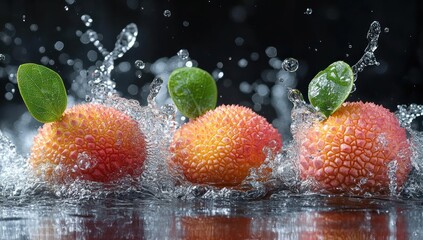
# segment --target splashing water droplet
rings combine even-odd
[[[299,65],[298,60],[293,58],[287,58],[282,62],[282,66],[283,70],[290,72],[294,72],[298,69]]]
[[[86,27],[90,27],[92,25],[93,21],[91,17],[89,15],[85,14],[81,16],[81,20],[82,20]]]
[[[305,12],[303,13],[306,15],[311,15],[312,13],[312,9],[311,8],[307,8]]]
[[[163,13],[164,16],[166,17],[170,17],[171,15],[171,11],[169,10],[165,10]]]
[[[89,82],[89,86],[91,87],[92,101],[103,103],[107,96],[110,96],[117,92],[115,89],[116,84],[111,78],[111,73],[114,68],[114,60],[120,57],[130,49],[134,45],[138,31],[137,26],[133,23],[126,26],[117,37],[114,50],[105,56],[102,65],[97,68],[93,73],[91,79]],[[97,40],[95,40],[94,45],[99,46],[99,51],[103,50],[103,55],[107,51],[102,48],[101,43]]]
[[[398,164],[396,160],[392,160],[392,161],[388,163],[388,169],[389,187],[389,191],[391,195],[396,195],[397,193],[398,186],[397,182],[397,178]]]
[[[288,92],[288,97],[289,101],[293,103],[295,105],[293,106],[300,105],[306,104],[306,102],[304,100],[302,93],[297,89],[289,89]]]
[[[145,63],[141,60],[136,60],[135,63],[136,68],[140,69],[144,69],[145,67]]]
[[[398,111],[395,113],[402,127],[407,128],[411,128],[411,125],[414,120],[419,117],[423,116],[423,105],[411,104],[409,106],[403,105],[398,105],[397,107]]]
[[[135,44],[136,38],[138,34],[138,29],[136,25],[137,24],[131,23],[124,28],[118,36],[115,45],[115,47],[111,54],[110,54],[113,59],[114,60],[123,56],[124,52],[125,53]]]
[[[97,165],[97,161],[89,156],[88,154],[84,153],[80,153],[77,158],[77,167],[82,170],[87,170],[96,166]]]
[[[360,60],[354,65],[353,64],[352,68],[354,75],[354,81],[356,81],[358,72],[362,72],[366,66],[378,65],[380,64],[376,59],[374,53],[378,46],[378,42],[379,36],[381,32],[381,27],[379,22],[375,21],[371,23],[371,24],[367,34],[368,44],[364,51],[364,53]]]
[[[189,53],[187,49],[180,49],[177,53],[178,56],[183,60],[187,60],[189,57]]]
[[[152,82],[150,85],[150,90],[149,94],[147,98],[148,105],[150,106],[154,106],[156,105],[155,101],[156,97],[158,94],[161,88],[162,83],[163,85],[163,81],[160,77],[156,77]]]

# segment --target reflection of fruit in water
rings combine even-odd
[[[127,115],[113,108],[97,104],[81,104],[66,110],[61,120],[45,124],[40,130],[34,141],[29,161],[38,174],[44,174],[45,179],[63,181],[66,176],[72,179],[79,178],[87,180],[102,182],[112,181],[129,174],[135,176],[141,174],[143,163],[146,157],[146,145],[144,137],[135,121]]]
[[[325,121],[315,123],[298,141],[300,145],[300,168],[302,180],[311,179],[315,188],[333,192],[350,192],[354,193],[373,192],[386,193],[389,189],[390,178],[388,173],[390,169],[395,173],[391,175],[396,178],[398,189],[402,187],[411,169],[410,150],[406,135],[405,129],[401,128],[398,121],[393,114],[383,107],[370,103],[354,102],[356,103],[346,103]]]
[[[343,211],[313,212],[304,212],[298,219],[299,223],[298,224],[301,228],[299,235],[299,239],[309,240],[326,239],[360,240],[369,239],[408,239],[408,234],[406,226],[406,222],[403,216],[394,212],[390,213],[385,211],[358,211],[350,211],[341,210]]]
[[[259,228],[254,228],[251,217],[231,216],[198,216],[196,217],[184,217],[180,218],[180,228],[182,229],[173,233],[175,239],[192,239],[211,240],[217,239],[222,240],[229,239],[233,240],[242,239],[274,239],[278,236],[273,232]]]
[[[171,168],[179,168],[188,180],[195,183],[202,183],[220,186],[231,186],[240,184],[247,176],[251,168],[257,168],[264,162],[266,155],[263,148],[267,147],[275,154],[282,146],[280,134],[266,120],[249,109],[241,106],[229,105],[231,106],[221,106],[211,111],[184,125],[177,131],[171,144],[170,150],[173,154],[170,163]]]

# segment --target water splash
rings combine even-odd
[[[379,36],[381,32],[381,27],[379,22],[377,21],[373,21],[375,22],[372,22],[368,31],[367,36],[368,44],[364,51],[364,55],[361,58],[356,64],[352,66],[352,69],[354,74],[354,78],[356,81],[358,72],[362,72],[366,66],[378,65],[380,64],[376,59],[374,53],[376,50],[378,46],[378,42]]]
[[[112,96],[115,92],[116,83],[111,79],[111,73],[114,68],[114,60],[123,56],[135,43],[138,32],[137,26],[133,23],[126,26],[117,37],[114,49],[109,53],[105,57],[101,66],[96,69],[92,74],[89,83],[90,88],[91,86],[91,96],[87,97],[92,100],[90,101],[102,103],[107,96]],[[101,45],[101,51],[103,48],[99,41],[95,39],[95,44],[97,41],[97,47]]]

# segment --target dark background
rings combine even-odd
[[[44,55],[56,61],[54,65],[49,66],[60,73],[66,82],[66,86],[70,87],[72,67],[58,62],[59,54],[65,52],[72,58],[80,58],[89,66],[86,55],[89,50],[95,50],[92,44],[82,44],[74,32],[87,30],[80,18],[82,14],[89,14],[93,20],[92,28],[103,35],[102,42],[108,50],[112,49],[117,35],[130,21],[136,23],[139,29],[138,46],[117,61],[129,61],[132,65],[137,58],[151,63],[159,58],[174,56],[179,49],[188,49],[191,58],[196,60],[200,67],[210,72],[216,69],[216,64],[222,61],[224,77],[217,82],[219,90],[219,104],[241,103],[252,106],[251,94],[239,92],[239,82],[244,81],[271,84],[263,80],[263,71],[271,68],[264,50],[270,46],[277,48],[277,57],[282,60],[288,57],[299,59],[300,65],[297,72],[298,88],[305,94],[309,82],[317,72],[337,60],[343,60],[352,65],[358,61],[367,45],[366,34],[371,22],[376,20],[381,23],[382,31],[376,56],[381,65],[366,68],[356,83],[357,89],[348,100],[373,101],[395,111],[397,104],[423,103],[423,22],[421,1],[286,1],[280,0],[270,1],[178,0],[159,1],[153,0],[75,1],[67,0],[46,1],[1,0],[0,7],[0,52],[6,55],[6,60],[0,63],[0,116],[2,121],[12,121],[25,111],[19,94],[15,93],[10,101],[3,97],[10,88],[7,71],[25,62],[39,62]],[[128,84],[133,83],[141,86],[152,81],[154,76],[145,72],[141,79],[136,78],[134,69],[120,75],[116,72],[113,77],[124,79],[116,86],[124,95]],[[259,112],[270,120],[276,114],[270,105],[264,105]],[[54,49],[54,42],[61,40],[65,47],[61,52]],[[237,66],[240,58],[246,58],[250,63],[244,68]],[[257,52],[260,56],[257,61],[250,61],[251,52]],[[4,26],[11,22],[15,30],[10,32]],[[240,47],[234,42],[240,36],[244,41]],[[30,25],[36,23],[38,31],[30,31]],[[164,17],[164,10],[171,10],[171,17]],[[313,9],[310,15],[304,14],[307,8]],[[39,53],[40,45],[45,47],[45,53]],[[189,26],[184,26],[184,21],[189,22]],[[389,28],[389,32],[383,32],[384,28]]]

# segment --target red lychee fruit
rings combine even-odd
[[[203,115],[184,125],[175,133],[170,149],[172,155],[170,161],[170,167],[180,169],[186,179],[193,183],[206,184],[223,187],[239,185],[248,175],[252,168],[258,168],[266,160],[265,146],[273,153],[279,151],[282,146],[281,137],[277,130],[262,117],[246,107],[231,105],[227,106],[223,105],[213,110],[207,112]]]
[[[387,193],[392,190],[392,184],[390,190],[390,182],[396,183],[396,192],[403,186],[411,169],[411,152],[405,129],[401,127],[394,114],[381,106],[370,103],[354,102],[352,103],[345,103],[332,115],[327,119],[321,122],[317,122],[309,129],[303,129],[307,132],[296,138],[299,143],[299,158],[300,176],[302,180],[311,180],[313,188],[332,193],[351,193],[356,194],[367,193]]]
[[[44,124],[36,136],[32,147],[29,162],[36,171],[37,175],[43,176],[45,180],[63,182],[67,179],[73,180],[78,178],[98,182],[107,182],[115,180],[127,175],[135,177],[141,174],[146,156],[146,142],[143,134],[138,127],[138,123],[129,116],[115,108],[97,104],[81,104],[66,110],[62,117],[59,121]]]

